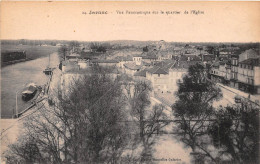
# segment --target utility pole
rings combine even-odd
[[[18,90],[17,92],[16,90],[16,116],[18,119],[18,104],[17,101],[18,103],[17,96]]]

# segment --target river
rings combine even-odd
[[[21,98],[21,93],[27,84],[28,84],[32,82],[36,84],[37,85],[43,85],[47,82],[48,76],[43,73],[43,70],[48,66],[49,62],[49,57],[45,57],[29,61],[15,64],[4,67],[1,70],[1,118],[11,118],[16,107],[16,91],[18,94],[18,112],[20,112],[24,109],[29,105],[29,103],[25,103]],[[50,67],[56,67],[56,69],[58,69],[59,59],[57,53],[54,53],[50,55]]]

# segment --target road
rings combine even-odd
[[[220,105],[224,107],[228,105],[230,105],[235,104],[235,103],[234,99],[237,94],[235,94],[235,93],[228,90],[222,87],[220,87],[221,91],[222,91],[223,97],[222,99],[218,101],[213,103],[213,106],[216,107],[220,106]]]

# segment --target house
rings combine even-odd
[[[120,61],[114,60],[109,60],[95,59],[96,60],[91,60],[92,64],[101,66],[105,67],[110,66],[118,66],[119,62]]]
[[[139,81],[146,81],[147,79],[146,80],[146,75],[147,69],[146,69],[139,71],[135,72],[133,78],[134,76],[134,80]]]
[[[215,60],[215,56],[214,55],[206,54],[202,54],[200,55],[202,62],[209,63],[214,61]]]
[[[259,81],[260,79],[259,74],[260,76],[260,70],[259,61],[260,57],[256,50],[252,50],[254,49],[249,49],[239,55],[239,56],[235,55],[231,55],[231,60],[220,61],[216,62],[212,65],[210,73],[211,77],[212,80],[230,85],[230,86],[252,94],[259,94],[260,92],[260,88],[259,90],[260,85]]]
[[[154,90],[154,91],[167,92],[173,92],[177,91],[178,87],[177,83],[179,83],[184,75],[187,73],[188,69],[189,66],[194,64],[194,62],[186,61],[174,61],[170,60],[168,61],[163,62],[160,64],[158,64],[152,68],[147,70],[146,75],[146,79],[150,81]]]
[[[124,64],[127,63],[132,62],[132,57],[126,56],[128,57],[121,56],[119,56],[114,59],[117,60],[119,63],[116,65],[120,68],[124,68]]]
[[[90,67],[91,65],[90,61],[88,60],[79,60],[78,63],[80,69],[86,69]]]
[[[168,51],[159,51],[157,54],[159,62],[160,61],[170,59],[172,59],[173,55],[173,53],[171,53]]]
[[[74,61],[78,61],[81,57],[81,55],[76,53],[71,53],[71,54],[66,56],[66,60]]]
[[[167,91],[168,87],[168,83],[169,75],[167,71],[162,68],[158,66],[154,66],[154,67],[146,71],[146,78],[147,80],[151,81],[152,86],[154,91]]]
[[[129,62],[124,64],[124,72],[133,76],[136,72],[141,70],[142,66],[143,65],[137,65],[136,62],[132,61],[134,62]]]
[[[182,55],[179,57],[179,61],[186,61],[197,62],[201,62],[201,58],[198,56],[190,54],[184,54],[186,55]]]
[[[158,57],[156,55],[153,55],[149,56],[142,56],[142,61],[147,62],[145,63],[150,63],[154,62],[158,60]]]
[[[260,57],[256,58],[250,58],[240,62],[238,68],[238,72],[237,76],[238,86],[239,89],[253,94],[259,94],[260,92]]]
[[[134,55],[133,57],[133,61],[137,64],[135,65],[141,65],[142,63],[142,56],[140,55]]]
[[[64,60],[66,61],[62,61],[62,72],[64,73],[70,71],[80,70],[80,66],[79,66],[77,61],[76,61]]]
[[[219,62],[215,62],[212,66],[212,68],[210,72],[211,76],[211,80],[215,81],[216,82],[224,83],[225,84],[229,84],[229,83],[231,79],[231,63],[229,62],[217,61]]]
[[[169,77],[168,86],[168,90],[174,93],[174,92],[178,90],[178,86],[177,84],[182,82],[182,78],[187,74],[189,66],[196,64],[196,62],[188,61],[177,61],[176,63],[169,68]]]
[[[173,55],[182,55],[184,52],[184,48],[182,47],[175,47],[173,50]]]
[[[239,64],[238,60],[238,56],[233,56],[231,59],[231,73],[230,86],[233,87],[238,88],[238,82],[237,84],[238,76],[238,62]]]
[[[256,52],[258,51],[254,49],[250,49],[248,50],[247,50],[239,55],[239,62],[243,61],[250,58],[258,58],[260,56],[259,53],[260,52]]]

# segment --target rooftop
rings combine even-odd
[[[182,55],[179,60],[182,61],[189,61],[187,60],[194,61],[201,61],[201,58],[195,55]]]
[[[157,59],[157,56],[142,56],[143,59]]]
[[[117,63],[120,61],[116,60],[107,60],[95,59],[97,60],[93,60],[90,62],[95,63]]]
[[[259,52],[258,52],[254,49],[250,49],[248,50],[247,50],[240,54],[240,55],[244,55],[248,56],[248,55],[252,57],[256,56],[254,57],[260,56]]]
[[[121,61],[132,61],[133,60],[131,56],[118,56],[114,59],[116,60]]]
[[[162,68],[158,66],[154,66],[153,68],[146,70],[149,72],[153,74],[167,74],[169,73]]]
[[[65,56],[68,57],[80,57],[81,55],[76,53],[72,53],[72,54]]]
[[[136,65],[136,63],[134,62],[128,62],[130,63],[125,63],[124,66],[129,69],[133,70],[137,70],[142,68],[142,65]]]
[[[250,58],[245,60],[239,63],[253,66],[260,66],[260,57],[257,58],[256,59],[254,58]]]
[[[134,74],[134,76],[137,76],[146,77],[146,75],[147,69],[146,69],[139,71]]]

